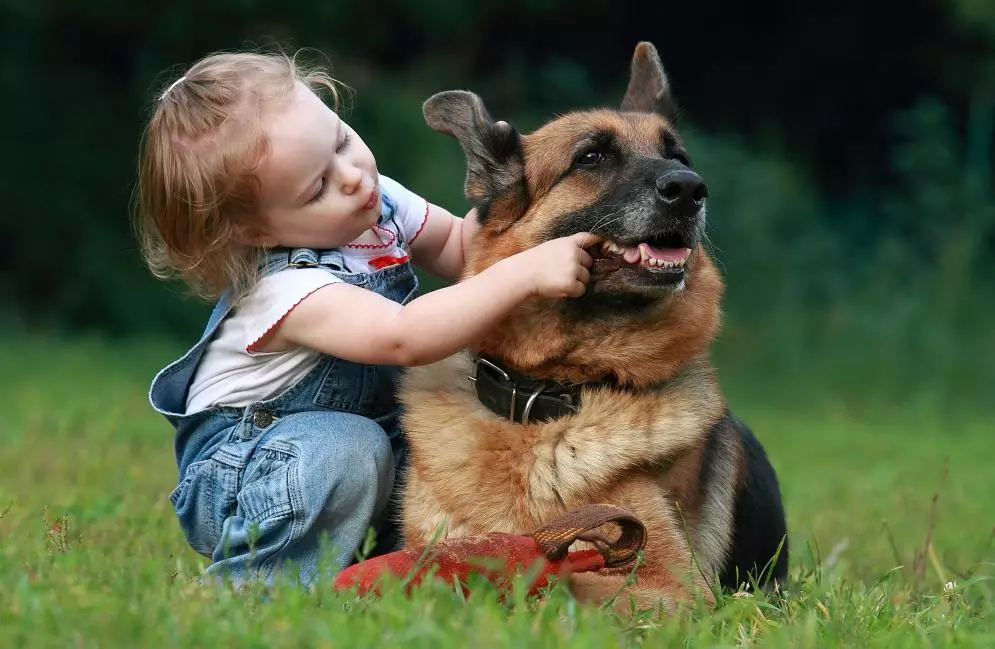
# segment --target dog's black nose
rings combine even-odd
[[[683,169],[668,172],[660,176],[656,182],[659,199],[664,203],[669,205],[681,203],[687,203],[698,205],[708,196],[708,189],[702,178],[694,171]]]

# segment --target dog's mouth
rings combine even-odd
[[[606,274],[623,268],[640,269],[653,274],[683,276],[691,251],[689,243],[679,232],[669,232],[641,241],[630,243],[607,240],[589,250],[594,260],[594,274]]]

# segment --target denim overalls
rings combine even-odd
[[[159,372],[152,383],[149,396],[152,406],[175,426],[179,484],[169,496],[188,542],[196,551],[213,559],[207,572],[229,576],[238,582],[255,575],[271,581],[280,562],[293,560],[299,568],[299,581],[310,585],[319,575],[319,552],[323,536],[334,553],[328,556],[332,573],[351,562],[371,526],[377,530],[376,554],[392,550],[400,539],[395,520],[395,476],[404,462],[406,445],[399,428],[399,406],[395,394],[399,367],[364,365],[325,355],[305,377],[275,397],[243,407],[215,407],[189,415],[184,414],[187,392],[200,358],[220,323],[232,308],[227,294],[218,301],[199,342],[188,353]],[[413,299],[418,283],[409,261],[370,273],[351,273],[338,250],[276,249],[267,257],[265,274],[293,267],[320,267],[353,285],[364,287],[401,304]],[[392,216],[393,203],[383,194],[384,217]]]

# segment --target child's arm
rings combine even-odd
[[[345,359],[363,363],[413,366],[436,362],[470,345],[481,337],[513,308],[531,296],[558,297],[576,297],[582,295],[590,278],[589,270],[592,260],[584,248],[600,241],[593,234],[581,233],[553,240],[498,262],[481,273],[454,285],[433,291],[403,306],[368,290],[344,283],[334,283],[317,290],[297,305],[256,349],[274,351],[295,346],[303,346]]]
[[[427,217],[422,230],[412,244],[412,256],[415,264],[437,276],[452,280],[457,279],[463,270],[465,263],[464,251],[469,245],[471,237],[478,227],[475,210],[471,209],[465,218],[456,217],[443,208],[429,203]]]

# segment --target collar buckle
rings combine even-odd
[[[479,356],[474,356],[474,363],[479,373],[479,365],[483,364],[488,368],[500,375],[503,380],[511,386],[510,404],[508,416],[509,420],[515,421],[515,411],[517,396],[517,385],[505,371],[493,362]],[[470,377],[474,384],[475,392],[479,398],[478,380],[476,376]],[[534,399],[535,395],[531,398]]]
[[[555,388],[557,384],[553,382],[524,379],[519,380],[495,362],[478,355],[473,355],[474,373],[466,377],[474,386],[474,391],[478,399],[492,411],[516,423],[527,424],[532,422],[532,410],[541,397],[545,414],[555,417],[576,413],[578,409],[574,396],[565,389],[563,394],[546,393],[551,388]],[[520,394],[529,394],[519,415]],[[523,391],[521,383],[527,385],[528,392]],[[487,377],[481,377],[481,371],[487,372]]]

